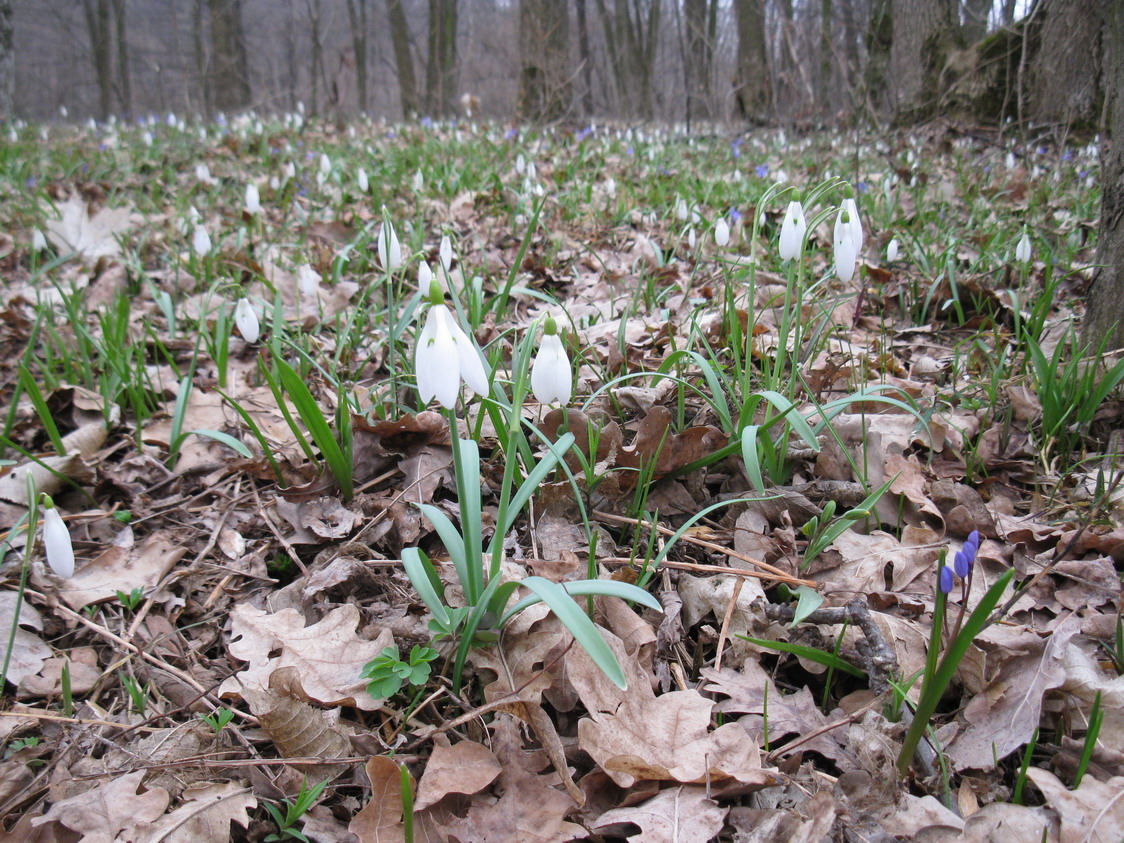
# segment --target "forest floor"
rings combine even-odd
[[[2,421],[0,638],[6,685],[0,720],[0,840],[638,840],[1124,840],[1124,638],[1120,618],[1124,533],[1124,362],[1076,348],[1101,205],[1095,144],[962,135],[945,125],[918,136],[728,134],[606,127],[539,132],[493,125],[337,126],[291,117],[204,125],[18,126],[0,150]],[[487,398],[464,387],[451,417],[417,390],[484,364]],[[838,207],[852,188],[863,229],[856,271],[836,258]],[[800,256],[779,255],[784,214],[799,197],[809,224]],[[465,335],[426,329],[431,274]],[[554,318],[573,373],[537,355],[546,315]],[[543,599],[504,616],[503,604],[531,593]],[[941,560],[965,576],[939,591]]]

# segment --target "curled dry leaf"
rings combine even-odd
[[[110,547],[78,569],[60,588],[60,596],[71,608],[78,610],[92,603],[115,598],[118,591],[129,593],[135,588],[147,589],[156,587],[185,554],[186,550],[179,538],[171,531],[161,531],[149,535],[140,545],[129,548]]]
[[[232,839],[231,822],[248,829],[251,819],[249,813],[257,807],[258,800],[249,789],[235,782],[197,784],[183,790],[183,804],[155,822],[124,831],[117,839],[121,843],[197,843]]]
[[[81,839],[87,843],[113,843],[121,833],[142,824],[154,822],[162,816],[169,803],[169,795],[163,788],[156,788],[139,793],[146,771],[139,770],[113,779],[101,785],[55,803],[45,815],[32,820],[32,826],[38,828],[48,823],[54,822],[82,835]]]
[[[0,664],[7,660],[7,681],[16,685],[40,673],[51,654],[51,649],[40,637],[22,627],[29,627],[41,631],[43,627],[42,619],[37,610],[24,600],[20,604],[18,626],[16,622],[16,608],[18,597],[15,591],[2,591],[0,595],[0,629],[6,631],[0,639]],[[13,639],[9,657],[8,650],[9,636]],[[14,637],[9,635],[15,625]]]
[[[291,667],[277,669],[270,677],[268,690],[245,686],[242,692],[243,697],[282,756],[286,758],[343,758],[351,755],[351,745],[345,732],[339,724],[338,709],[334,714],[316,708],[307,702],[296,669]],[[311,780],[334,778],[346,771],[345,765],[322,765],[318,766],[302,766],[301,770]]]
[[[222,684],[219,694],[241,694],[243,688],[266,688],[273,673],[283,667],[297,667],[304,693],[319,704],[330,706],[348,705],[367,711],[377,710],[381,704],[367,693],[365,680],[359,678],[365,665],[394,643],[392,633],[384,628],[375,640],[360,638],[356,632],[361,620],[358,608],[351,604],[340,606],[317,623],[306,627],[303,616],[293,608],[271,614],[246,604],[238,604],[232,612],[230,654],[249,663],[248,667]],[[280,656],[271,659],[270,653],[280,649]]]
[[[423,810],[435,804],[451,793],[472,795],[489,786],[501,773],[502,767],[487,747],[472,741],[462,741],[456,744],[436,743],[419,783],[415,810]]]
[[[371,785],[371,799],[350,821],[347,829],[365,843],[404,843],[405,839],[401,775],[399,765],[390,758],[383,756],[374,756],[366,763],[365,770]]]
[[[604,834],[619,833],[628,823],[641,827],[641,834],[627,837],[634,842],[661,840],[683,843],[706,843],[722,831],[728,809],[721,807],[707,796],[707,788],[680,786],[661,791],[658,795],[638,805],[610,810],[601,815],[593,827]]]
[[[1093,843],[1124,840],[1124,777],[1114,777],[1103,783],[1089,775],[1084,777],[1079,788],[1072,790],[1050,772],[1032,766],[1028,771],[1028,778],[1043,793],[1049,806],[1056,811],[1060,820],[1060,843],[1077,843],[1084,840]]]
[[[107,431],[104,422],[100,421],[76,429],[62,438],[62,443],[66,451],[66,456],[49,456],[40,458],[39,462],[28,461],[16,467],[0,478],[0,499],[24,506],[28,506],[27,489],[27,475],[32,476],[38,492],[54,495],[61,490],[65,482],[58,474],[80,483],[90,483],[95,477],[88,463],[95,455],[106,439]]]

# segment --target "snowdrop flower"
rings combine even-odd
[[[694,251],[696,246],[696,234],[693,227],[688,230],[688,246],[691,251]]]
[[[544,333],[539,350],[531,369],[531,386],[536,399],[544,405],[558,404],[565,405],[570,402],[572,386],[572,373],[569,360],[561,340],[557,332],[557,326],[553,317],[548,316],[544,326]]]
[[[317,292],[323,277],[318,273],[308,264],[302,264],[298,270],[298,287],[301,293],[307,296],[314,296]]]
[[[781,228],[779,243],[779,250],[782,261],[786,261],[796,257],[800,254],[804,237],[807,230],[807,225],[804,215],[801,202],[795,199],[789,203]]]
[[[850,281],[853,277],[857,256],[848,211],[841,209],[837,216],[834,228],[834,255],[836,275],[845,283]]]
[[[614,178],[610,177],[604,182],[604,189],[607,197],[611,199],[615,197],[616,193],[616,188],[617,186]]]
[[[730,231],[729,226],[724,217],[720,217],[715,226],[714,235],[716,244],[720,247],[726,247],[730,240]]]
[[[430,306],[427,311],[425,324],[418,338],[415,355],[415,370],[418,390],[422,400],[427,404],[436,397],[439,403],[447,409],[454,409],[462,380],[474,393],[487,394],[489,390],[488,376],[473,342],[456,322],[448,307],[443,304],[443,292],[435,280],[430,283]]]
[[[41,252],[47,249],[47,242],[44,233],[39,229],[37,228],[33,230],[31,240],[31,247],[34,252]]]
[[[326,176],[330,173],[332,165],[330,159],[326,153],[321,153],[319,160],[319,169],[320,173]]]
[[[446,273],[450,272],[453,256],[451,241],[448,234],[443,234],[440,242],[439,251],[439,260],[441,265]]]
[[[845,197],[842,203],[843,210],[847,212],[850,220],[850,227],[856,256],[861,253],[863,241],[863,232],[855,198],[852,188],[848,185],[845,190]]]
[[[381,264],[386,272],[393,272],[402,265],[401,248],[393,224],[387,222],[380,228],[377,240],[377,249]]]
[[[1016,246],[1015,255],[1017,261],[1024,263],[1029,262],[1032,256],[1031,243],[1028,234],[1024,228],[1024,230],[1021,237]]]
[[[52,499],[47,495],[42,495],[42,502],[44,507],[43,518],[43,541],[49,567],[60,577],[66,579],[74,575],[75,561],[71,537],[70,533],[59,512],[55,507]]]
[[[192,243],[192,247],[195,254],[200,257],[204,257],[210,254],[212,247],[212,241],[205,227],[201,224],[196,224],[193,234]]]
[[[427,261],[423,260],[419,263],[418,270],[418,275],[419,289],[429,289],[434,276],[432,271]]]
[[[676,209],[676,214],[679,220],[686,221],[689,215],[689,209],[686,200],[681,197],[677,200]]]
[[[897,260],[899,253],[899,244],[897,239],[893,238],[889,243],[887,247],[887,262],[894,262]]]
[[[424,178],[420,169],[415,172],[412,185],[415,193],[419,193],[423,191],[424,187]]]
[[[281,179],[276,175],[270,176],[269,185],[271,191],[276,192],[280,190],[281,186]]]
[[[236,304],[234,317],[236,326],[244,340],[250,344],[256,343],[260,335],[260,327],[257,315],[247,298],[241,297]]]
[[[256,184],[251,182],[246,185],[245,192],[245,209],[246,213],[252,216],[259,214],[261,212],[260,195]]]
[[[369,189],[369,182],[368,175],[365,169],[361,167],[358,171],[357,176],[357,185],[360,192],[364,194],[368,193]]]
[[[291,162],[285,162],[282,167],[282,176],[286,182],[295,178],[296,172],[295,163]]]
[[[197,181],[201,183],[212,185],[217,183],[217,179],[212,176],[210,172],[209,167],[206,163],[200,163],[195,166],[195,176]]]

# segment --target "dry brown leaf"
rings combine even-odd
[[[183,556],[187,550],[172,531],[160,531],[150,535],[139,545],[131,548],[111,547],[77,569],[73,576],[63,582],[59,589],[60,596],[71,608],[78,610],[92,603],[114,598],[119,590],[127,594],[136,588],[145,589],[156,587]]]
[[[471,741],[462,741],[453,745],[436,743],[419,783],[415,810],[423,810],[437,803],[450,793],[475,794],[490,785],[501,773],[502,767],[487,747]]]
[[[328,712],[316,708],[307,702],[296,668],[290,666],[275,670],[269,678],[269,687],[263,690],[253,686],[243,686],[242,695],[283,758],[342,758],[351,755],[351,745],[346,733],[339,724],[338,711]],[[347,771],[344,765],[326,765],[312,767],[303,766],[300,770],[312,779],[334,778]]]
[[[945,749],[959,769],[969,767],[986,768],[1023,746],[1031,739],[1040,721],[1043,694],[1048,690],[1062,685],[1066,675],[1064,661],[1069,642],[1080,630],[1080,618],[1073,613],[1043,643],[1041,652],[1018,657],[1007,661],[985,691],[973,697],[964,710],[965,725]]]
[[[1048,804],[1056,811],[1060,820],[1060,843],[1118,843],[1124,839],[1124,777],[1113,777],[1107,782],[1102,782],[1087,774],[1078,789],[1072,790],[1051,773],[1031,766],[1027,772],[1028,778],[1044,795]]]
[[[359,837],[361,843],[404,843],[405,839],[401,775],[399,765],[387,756],[374,756],[367,762],[365,769],[371,784],[371,798],[365,806],[355,814],[348,826],[348,830]]]
[[[96,651],[89,647],[76,647],[67,651],[65,656],[59,656],[46,660],[41,671],[18,682],[18,696],[22,699],[61,695],[61,678],[64,667],[68,667],[71,693],[76,697],[83,695],[92,689],[103,673],[98,665]],[[0,624],[4,623],[0,613]]]
[[[637,781],[650,780],[688,783],[721,782],[731,779],[763,788],[780,783],[782,777],[762,768],[758,748],[739,724],[728,723],[711,732],[709,728],[714,703],[695,691],[680,691],[656,697],[651,688],[648,675],[628,657],[619,638],[603,630],[603,634],[628,678],[628,691],[622,691],[610,682],[581,647],[572,649],[566,657],[570,679],[591,716],[579,722],[579,744],[621,787],[630,787]]]
[[[163,788],[155,788],[139,794],[146,771],[139,770],[109,780],[100,786],[55,803],[46,814],[32,821],[32,827],[38,827],[50,822],[56,822],[82,835],[83,843],[113,843],[120,833],[146,823],[153,823],[163,815],[169,803],[169,795]]]
[[[22,627],[42,630],[43,622],[39,612],[25,600],[19,601],[17,593],[13,591],[2,591],[0,595],[0,628],[6,631],[0,641],[0,665],[6,658],[8,662],[7,681],[17,685],[41,672],[46,661],[52,655],[50,647],[38,636]],[[15,624],[17,602],[20,603],[18,624],[16,628],[9,658],[8,653],[8,643],[10,632]]]
[[[250,789],[235,782],[195,784],[183,791],[183,804],[154,822],[137,826],[122,833],[117,839],[121,843],[198,843],[232,839],[231,822],[248,829],[251,820],[249,813],[257,807],[258,801]]]
[[[769,809],[759,810],[737,807],[731,810],[728,818],[730,825],[736,829],[738,843],[774,843],[779,840],[788,843],[819,843],[830,838],[830,832],[837,815],[836,803],[827,792],[821,791],[801,805],[801,813],[811,818],[802,820],[792,812],[781,809]]]
[[[676,841],[680,843],[707,843],[722,830],[728,809],[719,806],[707,796],[707,788],[679,786],[661,791],[658,795],[636,806],[612,809],[599,817],[593,827],[602,833],[619,835],[626,824],[635,824],[641,828],[641,834],[626,838],[637,843],[648,841]]]
[[[46,224],[46,236],[60,253],[76,253],[86,262],[91,264],[101,257],[112,257],[121,253],[116,237],[130,230],[130,208],[103,208],[91,217],[84,200],[78,196],[71,196],[61,208],[59,218],[48,220]]]
[[[66,456],[48,456],[40,458],[39,462],[28,461],[12,469],[0,478],[0,499],[24,506],[28,505],[27,488],[27,474],[33,478],[36,490],[41,493],[56,494],[66,485],[63,476],[84,484],[94,480],[94,474],[87,461],[92,459],[106,439],[107,430],[103,419],[76,429],[62,438],[62,443],[66,451]]]
[[[218,693],[240,693],[242,687],[267,688],[273,671],[290,666],[297,668],[304,691],[313,701],[328,706],[348,705],[367,711],[377,710],[382,704],[366,692],[366,681],[359,678],[365,665],[394,643],[392,633],[384,628],[375,640],[360,638],[355,631],[362,621],[358,608],[351,604],[340,606],[314,625],[305,627],[303,616],[295,609],[286,609],[273,615],[244,603],[236,605],[232,612],[230,654],[249,663],[248,667],[223,683]],[[270,658],[270,652],[281,650],[280,657]]]

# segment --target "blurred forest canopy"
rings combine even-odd
[[[252,108],[263,112],[292,111],[301,103],[309,113],[341,118],[361,113],[388,119],[461,116],[576,122],[592,119],[771,123],[811,128],[854,124],[913,123],[938,115],[993,125],[1008,117],[1024,125],[1099,124],[1102,108],[1103,34],[1112,0],[0,0],[0,113],[31,120],[54,119],[64,108],[71,119],[165,114],[212,116]]]

